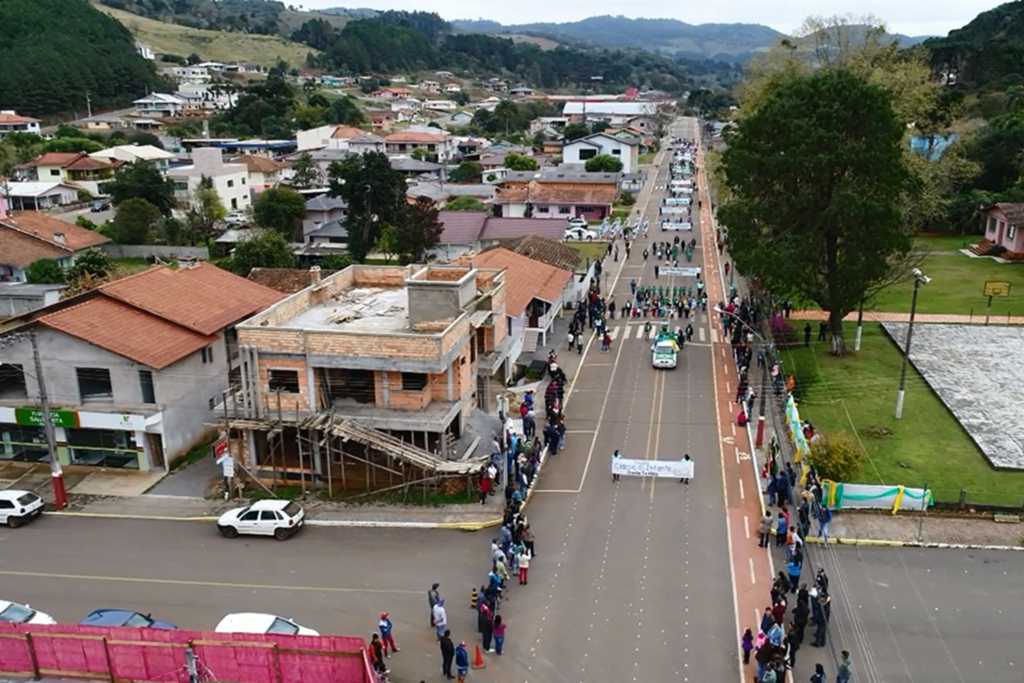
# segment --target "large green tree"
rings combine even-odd
[[[610,154],[598,154],[585,161],[584,167],[587,172],[594,172],[613,173],[622,171],[623,165],[621,160]]]
[[[439,244],[443,228],[438,219],[438,211],[431,200],[423,198],[418,198],[415,204],[405,204],[402,220],[396,227],[397,249],[400,259],[404,263],[414,263],[423,261],[427,250]]]
[[[287,187],[275,187],[266,189],[258,195],[252,206],[254,220],[258,226],[275,230],[291,240],[296,239],[300,223],[306,213],[304,197],[294,189]]]
[[[891,97],[884,89],[845,69],[824,69],[809,76],[796,73],[778,77],[765,91],[755,108],[739,121],[721,161],[729,196],[718,212],[720,220],[729,228],[731,253],[737,269],[760,276],[771,290],[799,294],[828,312],[834,354],[845,354],[842,324],[844,316],[857,309],[877,282],[891,276],[891,262],[910,251],[911,240],[903,225],[898,203],[909,179],[901,144],[905,127],[893,110]]]
[[[449,173],[448,178],[451,182],[460,183],[474,183],[479,182],[485,168],[479,162],[467,160],[462,162],[453,170]]]
[[[407,203],[407,184],[403,176],[392,168],[386,155],[379,152],[369,152],[361,155],[351,155],[331,164],[329,171],[330,196],[343,198],[348,204],[347,228],[348,234],[347,243],[349,252],[357,262],[362,262],[376,243],[384,225],[399,225]]]
[[[135,198],[143,199],[158,209],[161,214],[169,216],[176,205],[173,181],[164,177],[158,168],[149,162],[141,161],[124,165],[116,173],[114,179],[105,185],[104,189],[110,196],[115,207],[125,201]]]
[[[505,156],[504,165],[509,169],[515,171],[526,171],[537,170],[538,164],[534,158],[526,155],[515,152],[510,152]]]
[[[141,245],[149,242],[161,214],[157,207],[142,198],[132,198],[121,202],[118,206],[110,227],[111,238],[118,244],[133,245]]]
[[[247,276],[253,268],[292,268],[295,264],[295,258],[284,236],[279,231],[259,229],[248,238],[236,244],[231,254],[230,269],[241,276]]]
[[[309,153],[305,151],[300,153],[293,163],[292,168],[293,172],[292,183],[296,187],[302,189],[308,189],[321,186],[323,181],[320,168]]]
[[[63,283],[66,276],[59,263],[53,259],[42,258],[32,262],[29,266],[26,272],[26,279],[29,284],[50,284]]]

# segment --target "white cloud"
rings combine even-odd
[[[857,16],[871,14],[886,22],[891,31],[909,35],[943,35],[970,22],[976,15],[1001,3],[995,0],[904,0],[900,3],[883,0],[840,1],[834,0],[794,0],[787,2],[755,0],[734,0],[728,3],[688,3],[688,7],[665,11],[658,16],[678,19],[692,24],[711,23],[748,23],[763,24],[784,32],[792,32],[809,15],[853,14]],[[546,0],[519,0],[514,3],[496,3],[482,0],[349,0],[346,6],[435,12],[446,19],[490,19],[506,24],[574,21],[602,14],[637,16],[621,3],[613,0],[566,0],[553,4]],[[296,4],[308,9],[318,9],[341,6],[341,0],[299,0]]]

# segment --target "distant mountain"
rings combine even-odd
[[[947,84],[963,86],[969,89],[982,88],[993,90],[1020,83],[1020,74],[1024,72],[1024,0],[1017,0],[981,13],[973,20],[962,28],[953,30],[945,37],[927,39],[924,44],[931,51],[933,71],[947,79]]]
[[[536,23],[507,26],[492,21],[482,20],[469,21],[461,20],[453,21],[452,26],[457,30],[476,33],[537,35],[572,45],[614,48],[641,48],[672,55],[693,58],[737,58],[769,46],[786,36],[770,27],[754,24],[708,24],[694,25],[673,19],[632,19],[621,16],[599,16],[568,23]]]

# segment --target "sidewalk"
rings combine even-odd
[[[938,314],[915,313],[915,323],[973,324],[984,325],[985,319],[983,314],[976,315]],[[909,318],[909,313],[869,311],[864,311],[862,320],[876,322],[906,322]],[[828,312],[820,310],[795,310],[791,312],[790,319],[824,321],[828,320]],[[997,324],[1024,325],[1024,316],[991,316],[991,324]],[[843,319],[847,322],[856,322],[858,314],[854,312],[849,314]]]

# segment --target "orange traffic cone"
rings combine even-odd
[[[475,655],[474,660],[472,664],[472,669],[481,669],[486,667],[486,664],[482,656],[482,652],[480,644],[475,644]]]

